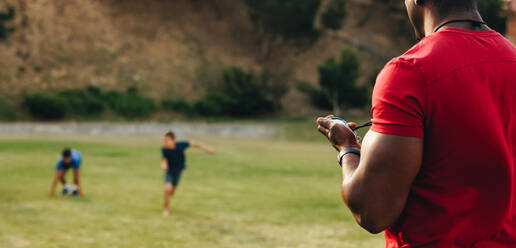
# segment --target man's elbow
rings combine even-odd
[[[391,226],[396,221],[397,217],[392,213],[397,212],[390,209],[388,213],[385,208],[381,207],[382,204],[378,204],[378,202],[364,201],[368,197],[350,197],[344,199],[354,216],[357,223],[364,229],[373,234],[377,234],[383,231]]]
[[[358,225],[359,225],[364,229],[369,232],[373,234],[377,234],[383,231],[392,225],[393,221],[388,220],[385,216],[378,215],[372,214],[367,214],[371,212],[366,206],[357,204],[352,202],[347,202],[348,206],[352,212]]]
[[[367,218],[362,219],[356,218],[357,222],[361,227],[367,231],[372,234],[377,234],[387,229],[390,225],[378,220],[366,219]]]

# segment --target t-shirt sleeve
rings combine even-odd
[[[165,153],[165,148],[163,148],[161,149],[162,157],[162,158],[166,158]]]
[[[393,61],[386,65],[386,66],[379,75],[373,92],[372,105],[372,126],[371,130],[380,133],[421,138],[424,136],[424,115],[426,92],[426,86],[424,80],[418,70],[413,65],[403,61]]]
[[[181,141],[180,144],[181,142],[181,146],[183,150],[185,150],[190,146],[190,142],[188,141]]]

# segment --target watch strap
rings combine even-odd
[[[355,154],[359,156],[361,155],[361,153],[360,149],[353,147],[348,147],[350,148],[346,148],[341,151],[340,152],[338,155],[338,162],[341,167],[342,165],[342,160],[345,155],[350,153]]]

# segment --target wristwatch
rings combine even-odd
[[[355,154],[359,156],[361,155],[360,149],[353,147],[348,147],[350,148],[346,148],[341,151],[340,152],[338,155],[338,162],[341,167],[342,165],[342,160],[345,155],[351,153]]]

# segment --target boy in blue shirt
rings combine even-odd
[[[82,160],[82,156],[79,151],[68,148],[64,148],[62,152],[62,157],[58,161],[56,167],[56,172],[51,188],[50,192],[50,196],[55,196],[55,188],[59,180],[62,183],[64,187],[61,195],[65,195],[71,192],[73,196],[82,196],[82,192],[80,184],[80,168]],[[65,175],[69,168],[74,168],[74,186],[66,183]]]
[[[163,136],[162,159],[161,167],[165,172],[165,183],[164,206],[163,216],[169,216],[169,199],[174,193],[178,185],[182,171],[185,167],[185,150],[191,146],[203,150],[212,154],[216,154],[216,149],[204,145],[195,141],[177,141],[176,143],[175,135],[171,130]]]

